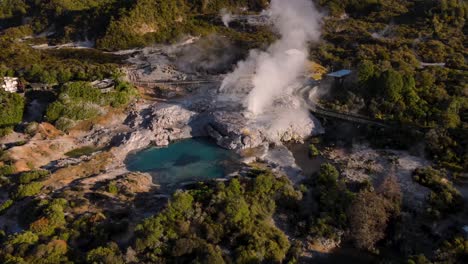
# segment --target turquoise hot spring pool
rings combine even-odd
[[[179,141],[171,144],[167,147],[163,148],[152,147],[129,155],[126,160],[126,166],[128,170],[133,171],[151,173],[154,183],[161,185],[162,188],[167,188],[172,189],[184,183],[204,181],[223,177],[232,172],[238,163],[238,158],[236,154],[231,151],[221,148],[208,139],[202,138],[196,138]]]

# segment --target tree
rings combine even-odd
[[[67,242],[63,240],[57,240],[55,239],[46,244],[41,244],[37,246],[33,254],[33,259],[35,263],[45,263],[43,264],[51,263],[49,264],[56,263],[63,263],[68,261],[66,254],[68,250]]]
[[[387,206],[387,211],[388,211],[393,214],[397,214],[400,212],[402,201],[402,196],[401,189],[396,177],[393,174],[386,177],[383,182],[378,188],[378,193],[385,199]]]
[[[38,170],[36,171],[31,171],[23,173],[19,176],[19,183],[22,184],[27,184],[33,181],[44,178],[45,177],[49,174],[49,172],[45,170]]]
[[[27,2],[23,0],[5,0],[0,2],[0,19],[7,19],[13,17],[17,15],[21,15],[26,14],[27,10],[30,7],[24,2]]]
[[[442,122],[444,123],[444,127],[449,128],[454,128],[458,127],[461,123],[461,119],[459,113],[462,108],[468,108],[468,101],[467,101],[462,98],[453,98],[444,112],[442,116]]]
[[[385,99],[390,101],[391,102],[395,102],[399,101],[402,97],[402,93],[404,84],[402,75],[398,72],[394,70],[391,69],[386,71],[381,75],[379,85],[380,85],[385,98]]]
[[[314,144],[310,144],[309,147],[309,156],[310,158],[314,158],[320,155],[320,151],[319,150]]]
[[[10,199],[9,199],[5,201],[0,205],[0,215],[4,213],[5,213],[5,211],[13,205],[14,201]]]
[[[39,239],[39,237],[35,234],[29,231],[24,231],[26,232],[18,233],[16,234],[8,238],[8,239],[7,243],[12,245],[23,244],[35,244]]]
[[[359,64],[358,69],[358,80],[361,85],[365,85],[371,80],[375,77],[375,66],[371,61],[367,60],[364,60]]]
[[[19,185],[17,190],[13,197],[16,199],[21,199],[26,197],[33,196],[39,193],[43,186],[44,185],[40,182],[34,182],[24,185]]]
[[[109,243],[106,247],[99,247],[88,252],[86,256],[86,262],[90,264],[123,264],[124,262],[122,255],[119,249],[117,244],[113,243]]]
[[[320,185],[321,184],[328,186],[332,186],[336,185],[337,179],[338,181],[339,174],[338,170],[331,164],[330,163],[326,163],[321,165],[318,177],[318,181]]]
[[[361,249],[374,250],[376,243],[385,237],[385,232],[389,219],[390,215],[386,209],[386,202],[381,196],[374,192],[366,190],[359,193],[349,208],[348,213],[350,224],[350,234],[353,241],[356,246]]]
[[[115,181],[110,181],[107,187],[107,192],[112,193],[110,194],[117,195],[119,191],[119,190],[118,186],[117,186]]]
[[[21,122],[23,117],[25,102],[24,98],[18,94],[0,91],[0,128],[4,126],[12,126],[17,124]]]

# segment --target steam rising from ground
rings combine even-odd
[[[279,98],[291,95],[294,91],[294,86],[303,74],[306,67],[308,52],[307,43],[313,41],[317,41],[320,36],[320,22],[322,17],[310,0],[272,0],[270,7],[266,12],[270,17],[279,33],[280,39],[273,44],[265,51],[251,51],[247,60],[239,63],[235,71],[225,78],[221,87],[221,91],[227,92],[242,89],[238,84],[240,80],[250,75],[253,75],[252,80],[253,87],[243,102],[249,111],[255,115],[260,115],[273,106],[274,102]]]
[[[190,45],[182,46],[174,50],[176,61],[175,63],[177,68],[187,73],[196,73],[198,72],[214,74],[219,73],[225,73],[233,68],[231,66],[243,55],[240,49],[233,45],[227,38],[216,35],[210,35],[203,38]]]
[[[233,17],[231,12],[224,8],[223,7],[220,12],[221,19],[224,25],[229,28],[229,25],[230,23],[233,19]]]

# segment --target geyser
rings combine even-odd
[[[265,51],[252,50],[246,61],[239,62],[235,70],[225,78],[221,87],[221,91],[228,91],[232,89],[241,89],[244,87],[236,87],[240,80],[247,75],[252,75],[252,81],[253,87],[243,102],[249,111],[255,115],[263,114],[268,108],[272,107],[276,99],[289,96],[294,92],[293,86],[299,81],[305,70],[308,54],[308,43],[312,41],[317,41],[320,36],[320,22],[322,17],[310,0],[272,0],[270,7],[264,12],[268,14],[279,34],[280,38]]]

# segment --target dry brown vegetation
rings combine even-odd
[[[44,183],[45,186],[51,186],[57,188],[68,185],[73,181],[79,179],[91,176],[96,175],[102,172],[111,161],[114,156],[109,152],[103,152],[94,156],[91,160],[72,166],[60,169],[56,172],[51,175]]]

